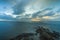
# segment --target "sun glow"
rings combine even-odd
[[[42,17],[45,19],[49,19],[51,17],[47,16]]]
[[[36,22],[41,21],[40,18],[33,18],[30,20]]]

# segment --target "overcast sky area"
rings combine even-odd
[[[60,0],[0,0],[0,21],[60,21]]]

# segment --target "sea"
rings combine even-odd
[[[23,22],[11,21],[0,21],[0,40],[9,40],[9,39],[18,35],[22,33],[35,33],[35,31],[37,27],[43,25],[41,26],[45,26],[50,29],[52,30],[50,31],[55,31],[60,32],[60,21],[47,21],[43,22],[45,21],[41,22]]]

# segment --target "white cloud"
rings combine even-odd
[[[15,15],[12,13],[14,13],[13,9],[8,9],[10,10],[6,10],[4,13],[5,15],[10,16],[13,18],[15,18],[19,15]]]
[[[0,19],[0,21],[14,21],[14,20],[2,19]]]

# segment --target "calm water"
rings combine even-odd
[[[60,22],[55,21],[53,22],[0,22],[0,40],[7,40],[18,35],[22,33],[28,32],[30,33],[33,32],[31,33],[35,32],[35,28],[33,27],[40,25],[45,25],[49,26],[50,29],[53,30],[60,32]]]

